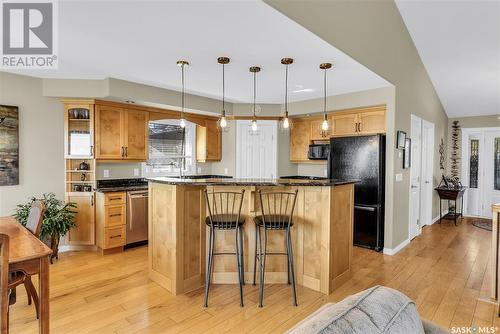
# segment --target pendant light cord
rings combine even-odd
[[[327,95],[326,91],[327,87],[327,76],[326,71],[328,70],[324,69],[324,114],[326,115]]]
[[[222,106],[223,116],[225,113],[225,64],[222,64]]]
[[[288,112],[288,63],[285,68],[285,113]]]
[[[182,87],[181,104],[181,119],[183,119],[184,113],[184,78],[184,69],[185,65],[183,64],[181,67],[181,83]]]
[[[255,118],[256,112],[256,72],[253,72],[253,105],[253,115]]]

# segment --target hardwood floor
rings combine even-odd
[[[354,247],[354,277],[328,297],[303,287],[298,289],[299,307],[293,307],[290,287],[286,285],[266,285],[263,310],[257,307],[258,289],[249,284],[245,286],[245,308],[239,308],[238,285],[212,286],[208,309],[202,308],[203,290],[175,297],[147,279],[147,248],[131,250],[124,253],[104,256],[88,252],[73,252],[61,253],[59,261],[51,265],[50,279],[51,287],[51,333],[226,333],[279,333],[289,328],[325,303],[339,301],[347,296],[377,284],[391,287],[400,290],[416,301],[420,315],[445,327],[458,326],[500,326],[500,319],[495,316],[496,306],[487,302],[490,286],[489,262],[490,258],[490,232],[475,227],[467,220],[463,220],[457,228],[449,221],[424,228],[423,234],[395,256],[388,256]],[[28,306],[23,289],[18,289],[17,304],[10,308],[11,333],[37,333],[34,307]]]

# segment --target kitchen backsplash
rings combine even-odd
[[[112,179],[135,178],[141,177],[145,177],[142,163],[97,163],[96,170],[96,180]],[[212,174],[212,163],[197,163],[196,174]]]

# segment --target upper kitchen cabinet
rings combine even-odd
[[[124,137],[125,157],[126,159],[141,160],[147,160],[148,156],[148,139],[149,135],[148,133],[149,113],[141,110],[126,110],[125,115],[125,126]]]
[[[386,129],[386,106],[376,106],[372,107],[361,108],[338,113],[331,114],[333,131],[333,136],[367,135],[379,133],[385,133]]]
[[[311,119],[310,124],[311,124],[310,128],[311,128],[310,140],[329,140],[329,139],[331,135],[331,129],[328,131],[322,131],[321,128],[323,121],[323,116],[321,117],[317,117],[313,119]],[[331,120],[329,117],[330,127],[331,125]]]
[[[205,126],[197,125],[196,128],[196,157],[198,162],[221,161],[222,157],[222,138],[221,133],[218,128],[217,120],[213,119],[208,119],[204,121]]]
[[[311,132],[311,121],[307,118],[294,118],[292,121],[293,125],[290,131],[290,162],[308,162],[308,149],[310,142]]]
[[[108,105],[96,105],[95,140],[95,155],[96,159],[107,160],[147,160],[148,154],[148,132],[149,112],[137,109],[130,109]]]
[[[88,103],[84,101],[64,101],[65,119],[65,138],[64,142],[65,146],[65,158],[93,158],[94,154],[94,108],[93,101]]]
[[[333,129],[333,136],[345,136],[356,135],[358,131],[357,132],[358,120],[358,115],[355,113],[348,113],[350,114],[332,115],[331,117],[331,121]]]
[[[386,133],[386,118],[385,107],[380,110],[374,110],[370,111],[362,112],[358,114],[358,118],[359,126],[358,124],[359,133],[366,134]]]

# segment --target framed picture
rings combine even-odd
[[[406,132],[402,131],[398,130],[400,131],[397,131],[397,135],[396,148],[400,149],[404,149],[405,148]]]
[[[406,138],[405,141],[404,149],[403,162],[403,168],[406,169],[410,168],[411,166],[411,140],[410,138]]]
[[[0,105],[0,186],[4,186],[19,185],[19,120],[18,107],[14,106]]]

